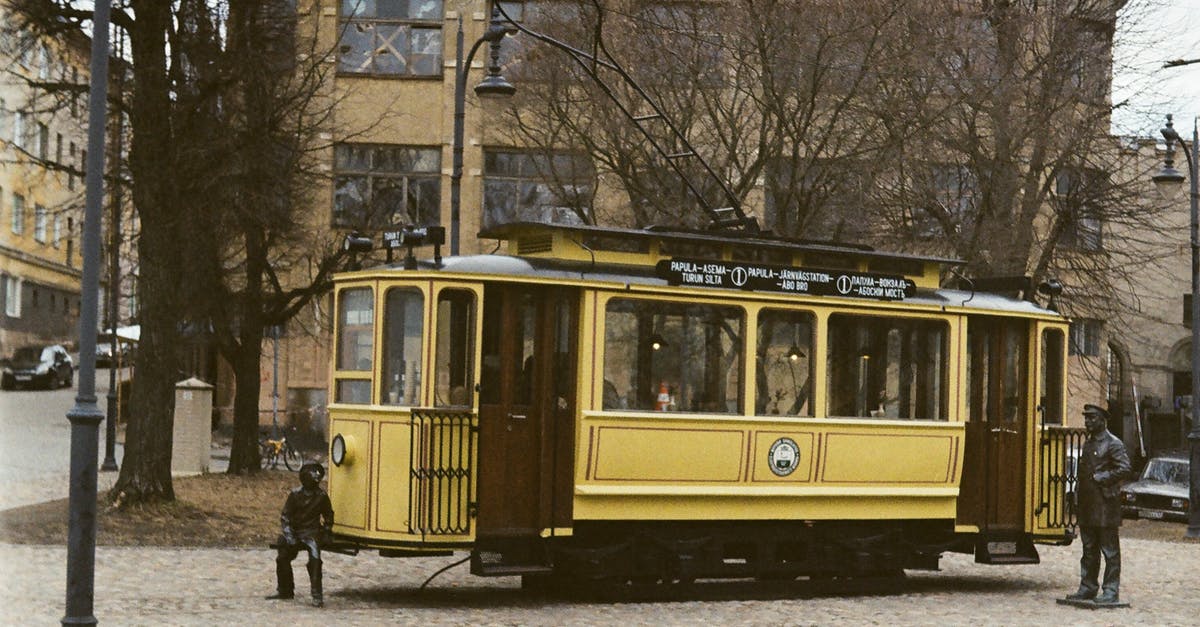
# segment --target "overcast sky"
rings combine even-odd
[[[1174,59],[1200,59],[1200,0],[1133,0],[1119,22],[1115,49],[1113,99],[1114,103],[1128,102],[1114,112],[1113,131],[1120,134],[1157,135],[1167,113],[1175,114],[1176,127],[1183,135],[1185,127],[1190,134],[1192,119],[1200,114],[1200,63],[1167,69],[1161,68],[1164,62]]]

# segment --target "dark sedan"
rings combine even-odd
[[[73,361],[65,349],[59,345],[43,345],[18,348],[11,358],[0,363],[0,388],[8,390],[18,387],[43,387],[49,389],[60,387],[69,387],[73,384],[74,368]]]
[[[1189,460],[1181,455],[1165,455],[1151,458],[1137,481],[1124,486],[1121,491],[1123,515],[1136,518],[1187,520],[1189,501]]]

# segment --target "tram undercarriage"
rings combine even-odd
[[[872,577],[900,575],[904,569],[937,570],[940,554],[947,551],[973,552],[971,537],[955,536],[951,521],[669,521],[642,522],[636,521],[577,522],[573,536],[554,538],[493,538],[479,541],[471,556],[471,573],[482,576],[543,575],[579,580],[643,583],[683,583],[704,579],[756,578],[761,580],[834,577]]]

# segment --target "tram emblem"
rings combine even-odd
[[[768,461],[771,471],[778,476],[788,476],[798,467],[800,460],[800,451],[798,446],[792,439],[784,437],[777,440],[771,445],[768,455]]]

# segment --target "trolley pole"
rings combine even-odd
[[[98,622],[93,614],[95,562],[98,435],[98,426],[104,415],[97,405],[95,390],[95,369],[99,300],[100,240],[105,154],[105,132],[109,44],[110,0],[100,0],[94,4],[90,75],[85,219],[82,240],[82,272],[79,329],[80,365],[76,403],[66,415],[71,424],[69,508],[69,523],[67,550],[66,613],[60,622],[64,625],[93,625]]]

